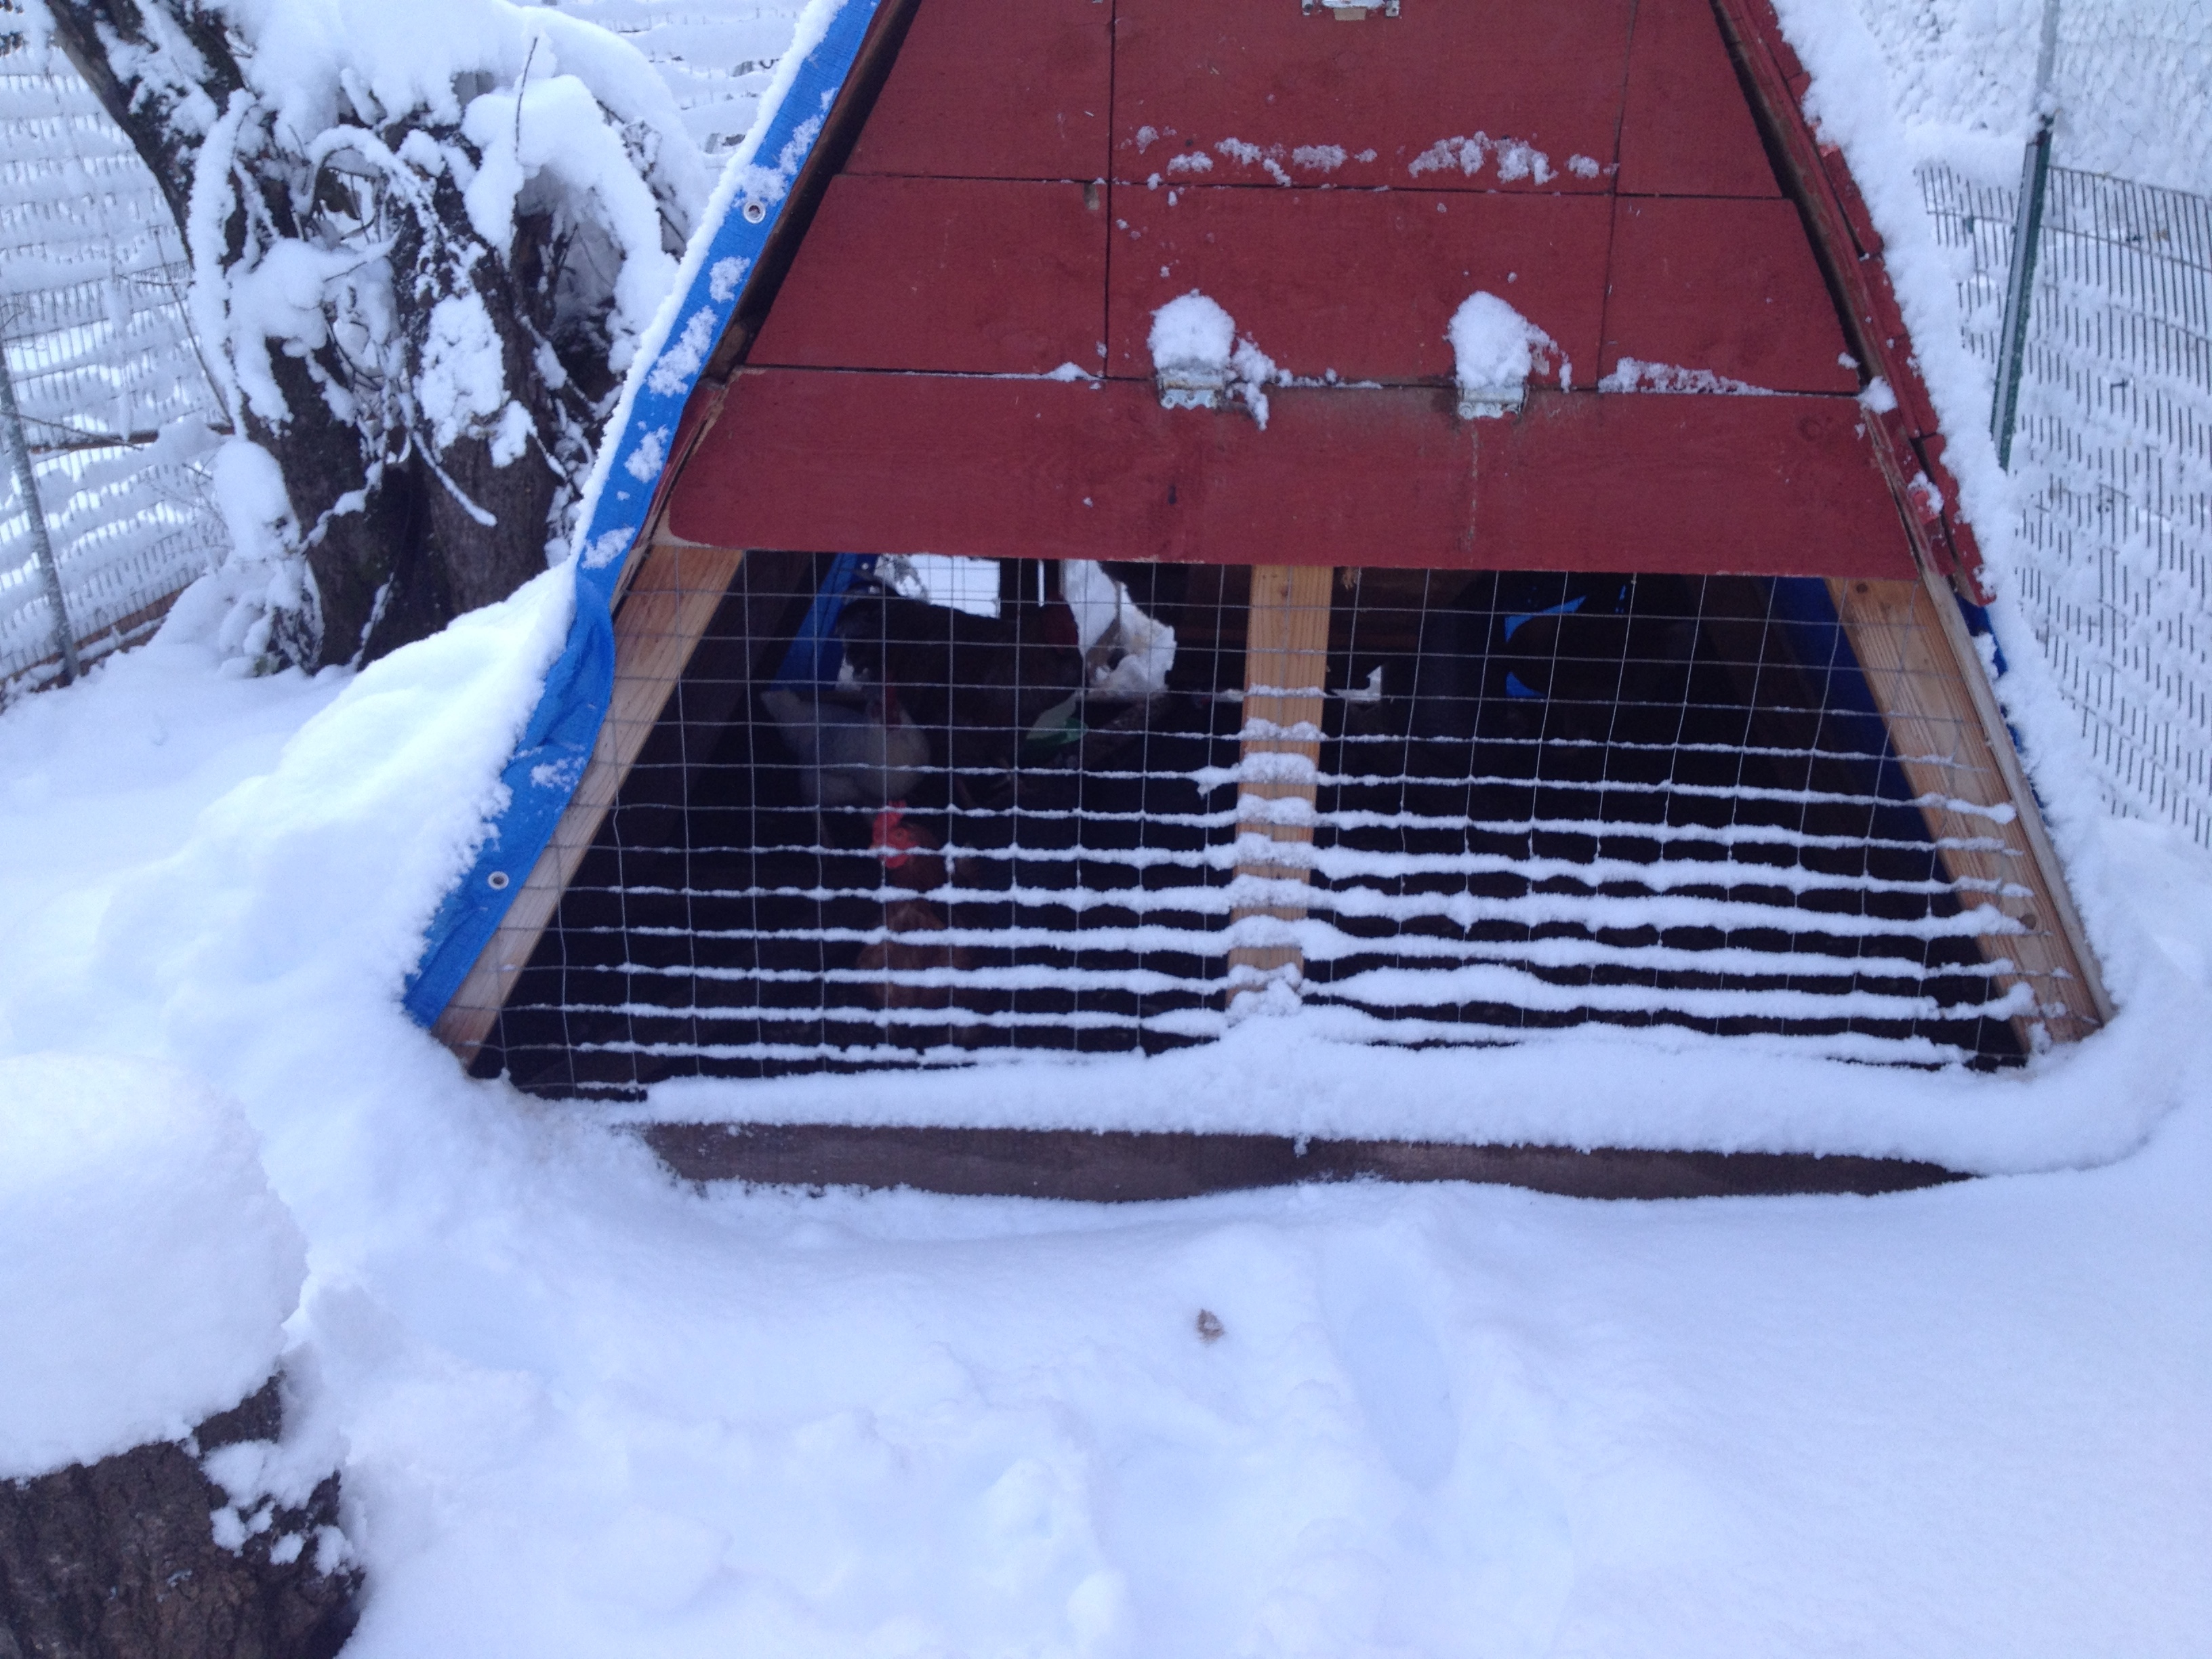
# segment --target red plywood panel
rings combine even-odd
[[[1144,378],[1153,372],[1147,343],[1154,309],[1195,287],[1224,307],[1247,337],[1295,375],[1399,382],[1451,378],[1454,359],[1444,332],[1451,315],[1472,292],[1486,289],[1508,299],[1559,343],[1585,383],[1596,376],[1610,215],[1603,198],[1464,192],[1116,188],[1109,324],[1109,374]]]
[[[1107,224],[1101,188],[1074,184],[842,176],[833,180],[749,357],[756,364],[998,374],[1048,373],[1067,362],[1095,373],[1103,325]]]
[[[1690,196],[1778,197],[1781,192],[1708,0],[1638,0],[1632,40],[1626,109],[1620,140],[1620,170],[1614,185],[1620,193]]]
[[[1855,399],[1846,398],[1534,394],[1518,420],[1477,422],[1473,561],[1481,567],[1907,579],[1916,574],[1903,523],[1879,470]]]
[[[1162,410],[1147,386],[751,370],[740,374],[672,493],[669,525],[679,537],[720,544],[816,550],[1353,565],[1896,576],[1912,570],[1899,519],[1847,399],[1535,394],[1520,418],[1461,423],[1446,393],[1410,390],[1297,390],[1279,394],[1265,431],[1240,411]]]
[[[1388,548],[1421,549],[1443,560],[1468,520],[1468,447],[1437,395],[1417,392],[1316,393],[1280,399],[1265,433],[1243,413],[1161,410],[1149,386],[770,372],[740,375],[672,497],[670,526],[681,537],[805,550],[932,551],[1000,557],[1212,559],[1225,562],[1388,562]]]
[[[1630,0],[1407,0],[1395,19],[1371,12],[1362,22],[1337,21],[1323,6],[1305,15],[1297,0],[1116,0],[1113,177],[1140,183],[1157,172],[1167,182],[1286,183],[1580,191],[1607,190],[1625,88]]]
[[[1794,204],[1780,200],[1620,198],[1616,205],[1602,369],[1610,375],[1623,357],[1712,374],[1755,387],[1789,392],[1850,392],[1857,390],[1857,373],[1841,361],[1846,349],[1842,327]]]
[[[908,35],[848,164],[848,172],[1037,179],[1100,179],[1105,176],[1111,89],[1110,7],[1101,0],[921,0]]]

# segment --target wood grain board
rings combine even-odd
[[[1335,572],[1327,566],[1277,564],[1253,568],[1246,639],[1242,760],[1248,769],[1266,769],[1268,757],[1287,757],[1294,776],[1248,778],[1239,784],[1239,846],[1255,838],[1273,846],[1310,852],[1312,843],[1329,623]],[[1291,923],[1305,916],[1305,905],[1291,902],[1290,892],[1310,880],[1310,860],[1301,851],[1280,856],[1239,856],[1237,876],[1272,884],[1275,902],[1235,909],[1231,923],[1258,916]],[[1232,999],[1272,981],[1297,981],[1304,957],[1295,944],[1233,945],[1229,953]],[[1275,804],[1288,804],[1289,813],[1270,813]]]
[[[1709,0],[1637,0],[1614,188],[1625,195],[1778,198],[1781,192],[1739,84]]]
[[[616,664],[612,699],[586,771],[552,836],[495,932],[434,1028],[434,1034],[467,1064],[473,1061],[554,915],[714,614],[721,603],[744,556],[740,550],[660,539],[652,544],[632,579],[614,620]]]
[[[1613,374],[1623,356],[1712,374],[1769,391],[1856,395],[1860,381],[1835,309],[1794,205],[1783,200],[1624,198],[1615,204],[1601,374]]]
[[[994,179],[1096,180],[1105,175],[1111,88],[1110,8],[1101,0],[921,0],[896,63],[849,159],[848,173]]]

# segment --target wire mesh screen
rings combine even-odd
[[[1870,1060],[2002,1062],[2020,1057],[2051,989],[2016,972],[2016,945],[2038,930],[2002,783],[1966,737],[1923,715],[1907,750],[1891,744],[1883,714],[1930,658],[1898,642],[1876,663],[1820,581],[1309,570],[752,554],[743,558],[680,677],[616,707],[653,724],[569,878],[477,1064],[543,1092],[629,1092],[664,1077],[971,1063],[1024,1053],[1152,1052],[1215,1036],[1232,1020],[1273,1009],[1357,1042],[1486,1044],[1578,1022],[1679,1026]],[[639,639],[634,662],[670,658]]]
[[[17,35],[0,39],[0,325],[65,594],[70,631],[91,648],[137,637],[168,598],[222,556],[227,543],[197,466],[153,447],[159,429],[188,416],[215,424],[222,418],[192,340],[184,302],[186,266],[170,211],[139,156],[58,52],[35,60]],[[0,681],[38,672],[56,650],[56,623],[33,566],[27,507],[9,475],[0,480]]]
[[[2062,168],[2052,167],[2031,307],[2014,467],[2029,483],[2019,529],[2028,556],[2021,562],[2021,593],[2041,646],[2081,717],[2113,805],[2176,822],[2212,846],[2212,200]],[[2013,234],[2014,190],[1973,184],[1940,165],[1922,171],[1923,190],[1941,242],[1954,252],[1966,342],[1994,367]]]

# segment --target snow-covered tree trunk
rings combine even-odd
[[[234,433],[215,461],[216,495],[233,535],[231,645],[253,659],[310,666],[374,658],[509,592],[562,551],[569,508],[635,342],[665,292],[706,188],[705,167],[660,81],[632,48],[610,34],[550,11],[474,0],[45,0],[52,32],[160,179],[193,258],[193,318],[229,407]]]

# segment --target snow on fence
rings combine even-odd
[[[2017,529],[2023,545],[2020,592],[2037,636],[2104,768],[2103,790],[2116,809],[2168,818],[2212,846],[2212,200],[2054,166],[2051,173],[2030,307],[2013,465],[2027,486]],[[2015,222],[2016,191],[1974,183],[1940,163],[1922,169],[1923,192],[1941,243],[1954,255],[1965,340],[1995,370]]]
[[[2166,187],[2202,191],[2212,177],[2212,125],[2203,115],[2212,105],[2212,6],[2204,0],[1856,0],[1856,9],[1881,53],[1893,113],[1921,142],[1960,148],[1939,152],[1953,161],[1987,153],[1988,136],[2001,136],[2012,145],[2025,138],[2033,107],[2045,7],[2056,5],[2049,94],[2056,108],[2058,151],[2075,167]]]
[[[216,424],[222,416],[193,343],[182,302],[185,270],[179,237],[152,177],[83,82],[58,55],[35,64],[16,40],[0,44],[0,330],[62,580],[70,633],[88,655],[148,630],[162,605],[224,551],[222,529],[206,503],[200,470],[154,447],[160,428],[186,416]],[[27,507],[11,473],[0,484],[0,682],[49,678],[57,670],[58,628],[33,561]]]
[[[793,0],[548,0],[555,8],[628,38],[654,64],[684,112],[689,131],[711,157],[735,148],[752,124],[759,97],[791,39],[799,6]]]
[[[34,58],[20,35],[0,33],[0,326],[61,580],[68,631],[86,657],[143,636],[176,592],[224,555],[228,540],[206,495],[204,466],[154,443],[162,427],[190,416],[218,428],[225,418],[198,354],[183,301],[189,266],[166,203],[129,142],[59,52]],[[671,85],[694,136],[711,155],[734,148],[751,122],[758,97],[790,37],[798,6],[773,0],[555,0],[560,9],[631,39]],[[58,624],[34,560],[27,509],[11,475],[0,477],[0,685],[46,684],[59,672]]]

